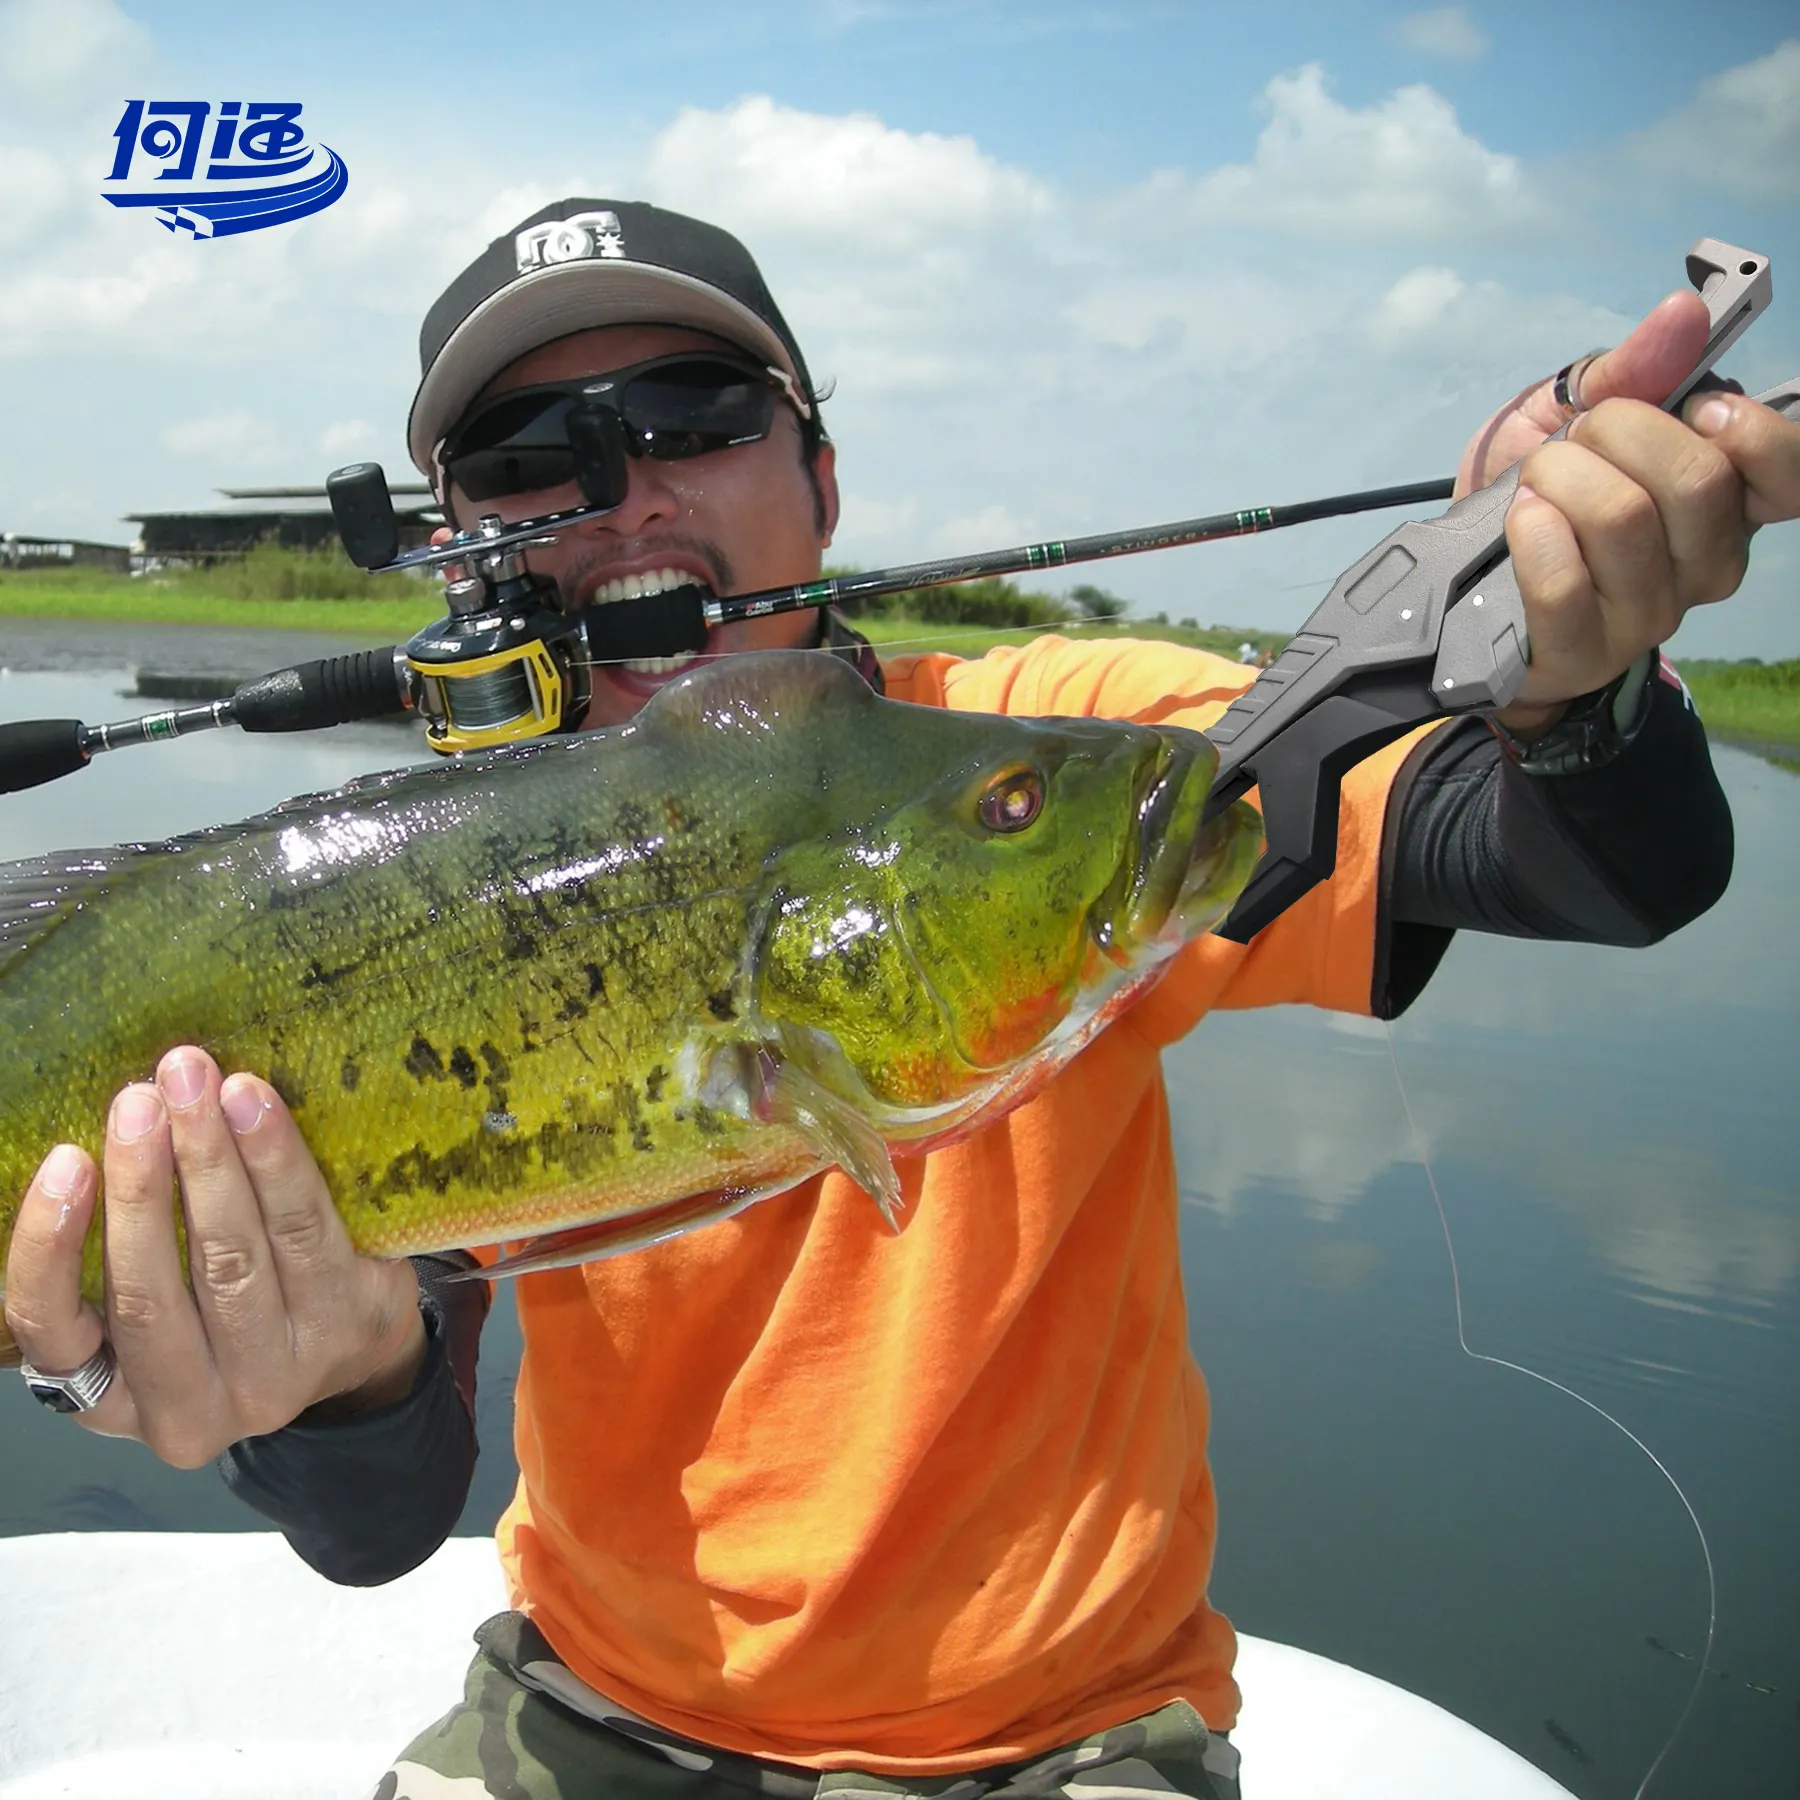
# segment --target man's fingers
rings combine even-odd
[[[156,1088],[136,1083],[117,1096],[109,1119],[103,1167],[106,1205],[105,1258],[108,1332],[146,1421],[152,1447],[167,1460],[181,1460],[181,1448],[157,1441],[153,1421],[163,1410],[184,1416],[192,1410],[195,1394],[205,1395],[216,1382],[210,1352],[195,1304],[186,1286],[177,1235],[173,1159],[168,1117]]]
[[[1579,396],[1585,409],[1609,398],[1629,398],[1660,406],[1693,369],[1703,355],[1710,333],[1710,315],[1699,295],[1691,290],[1671,293],[1646,315],[1621,344],[1595,358],[1582,373]]]
[[[1527,486],[1521,486],[1506,518],[1506,536],[1518,586],[1527,603],[1533,658],[1522,699],[1555,701],[1571,697],[1562,691],[1538,695],[1533,690],[1533,676],[1547,668],[1598,665],[1606,650],[1592,582],[1572,526],[1560,509]]]
[[[1730,459],[1745,484],[1745,514],[1752,527],[1800,518],[1800,418],[1788,418],[1748,397],[1712,391],[1692,398],[1683,406],[1683,421]]]
[[[204,1326],[212,1358],[229,1390],[241,1385],[245,1371],[265,1371],[271,1358],[285,1361],[292,1351],[286,1307],[261,1209],[220,1102],[220,1074],[211,1057],[189,1045],[170,1052],[159,1065],[156,1084],[165,1104],[187,1229],[187,1258],[194,1301]]]
[[[1678,419],[1642,403],[1614,401],[1576,420],[1569,431],[1570,444],[1601,459],[1651,499],[1657,517],[1644,522],[1649,529],[1659,526],[1674,573],[1674,593],[1679,609],[1720,599],[1734,591],[1743,578],[1748,540],[1742,482],[1730,458]],[[1626,578],[1592,565],[1602,591],[1618,599],[1630,598],[1636,590],[1620,583]]]
[[[1655,500],[1645,488],[1610,462],[1582,446],[1565,442],[1546,444],[1529,458],[1523,475],[1538,497],[1556,507],[1568,521],[1603,616],[1601,630],[1616,641],[1626,663],[1648,643],[1664,641],[1677,627],[1681,614],[1675,571]],[[1530,598],[1521,573],[1521,593]]]
[[[341,1284],[355,1254],[320,1171],[284,1104],[268,1083],[250,1074],[229,1076],[222,1090],[223,1108],[234,1135],[236,1150],[255,1190],[277,1273],[296,1323],[316,1309],[320,1284]]]
[[[97,1184],[93,1160],[76,1146],[64,1144],[52,1149],[23,1196],[12,1234],[5,1275],[5,1320],[25,1360],[49,1374],[67,1374],[80,1366],[98,1351],[106,1331],[98,1312],[83,1299],[81,1291],[84,1247],[96,1204]],[[106,1435],[135,1435],[135,1411],[126,1381],[117,1374],[96,1407],[78,1416],[83,1424]]]

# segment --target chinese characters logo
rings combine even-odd
[[[113,134],[118,146],[102,195],[116,207],[154,207],[156,220],[171,232],[186,232],[196,239],[228,236],[296,220],[332,204],[348,187],[348,172],[340,157],[325,145],[308,146],[299,119],[301,103],[130,100]]]

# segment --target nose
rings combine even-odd
[[[648,456],[633,455],[626,458],[627,488],[625,495],[617,507],[578,528],[583,535],[633,537],[656,525],[673,523],[680,515],[680,497],[668,478],[666,465]]]

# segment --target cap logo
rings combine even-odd
[[[515,237],[517,268],[521,274],[542,267],[596,257],[622,259],[625,253],[620,222],[612,211],[578,212],[565,220],[544,222],[521,231]]]

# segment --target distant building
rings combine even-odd
[[[62,567],[95,567],[118,573],[129,573],[131,547],[70,539],[50,539],[7,533],[0,540],[0,567],[20,571]]]
[[[283,487],[216,491],[232,505],[179,512],[149,512],[125,517],[141,529],[131,552],[145,564],[200,560],[242,554],[266,539],[290,548],[317,549],[337,543],[337,532],[324,487]],[[425,484],[393,485],[402,550],[425,544],[443,517]]]

